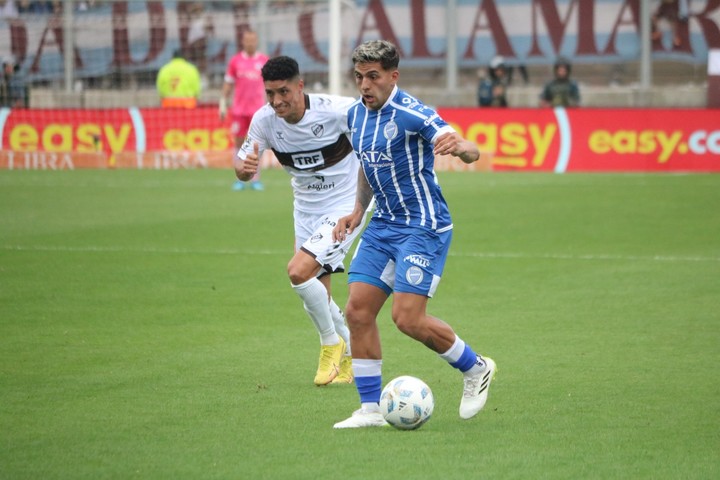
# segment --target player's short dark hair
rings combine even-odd
[[[296,60],[288,56],[277,56],[268,60],[262,68],[261,73],[263,81],[267,81],[290,80],[299,77],[300,73],[298,64]]]
[[[397,69],[399,64],[399,53],[395,45],[385,40],[371,40],[363,43],[356,47],[352,55],[352,60],[354,65],[360,63],[373,63],[378,62],[384,70],[388,71]]]

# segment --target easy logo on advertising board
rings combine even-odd
[[[570,171],[720,171],[720,117],[715,110],[697,109],[597,109],[589,108],[567,109],[507,109],[441,108],[438,112],[460,133],[477,143],[481,150],[492,155],[492,170],[553,171],[559,173]]]

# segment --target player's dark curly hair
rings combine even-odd
[[[399,64],[399,51],[393,43],[383,40],[374,40],[368,41],[356,47],[352,55],[352,61],[354,65],[360,63],[373,63],[378,62],[384,70],[388,71],[397,69]]]
[[[263,81],[268,81],[289,80],[300,76],[298,64],[296,60],[288,56],[278,56],[268,60],[262,68],[261,73]]]

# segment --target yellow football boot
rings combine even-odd
[[[340,365],[340,369],[338,375],[332,380],[331,384],[350,384],[353,382],[354,378],[352,367],[352,357],[349,355],[343,355]]]
[[[335,345],[322,345],[319,359],[319,363],[314,382],[317,386],[329,384],[338,375],[342,358],[346,349],[346,345],[343,339],[340,336],[339,343]]]

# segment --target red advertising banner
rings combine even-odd
[[[473,170],[573,172],[605,171],[610,172],[720,172],[720,113],[711,109],[508,109],[440,108],[438,113],[468,139],[475,141],[483,153],[482,160],[468,166],[453,158],[439,158],[436,162],[436,170]],[[196,109],[108,109],[104,110],[60,109],[0,109],[0,169],[144,168],[148,169],[231,168],[234,148],[228,124],[219,121],[215,107],[204,107]],[[264,159],[265,167],[278,166],[271,155]]]
[[[85,168],[143,168],[158,169],[231,167],[234,147],[228,124],[219,122],[217,108],[186,109],[102,109],[92,110],[72,109],[38,110],[34,109],[0,110],[0,169],[62,169]]]
[[[709,172],[720,171],[720,112],[710,109],[508,109],[439,108],[438,113],[468,139],[475,141],[482,151],[491,156],[492,170],[554,171],[559,173],[574,171],[597,171],[630,172],[667,171],[682,172],[686,171]]]

